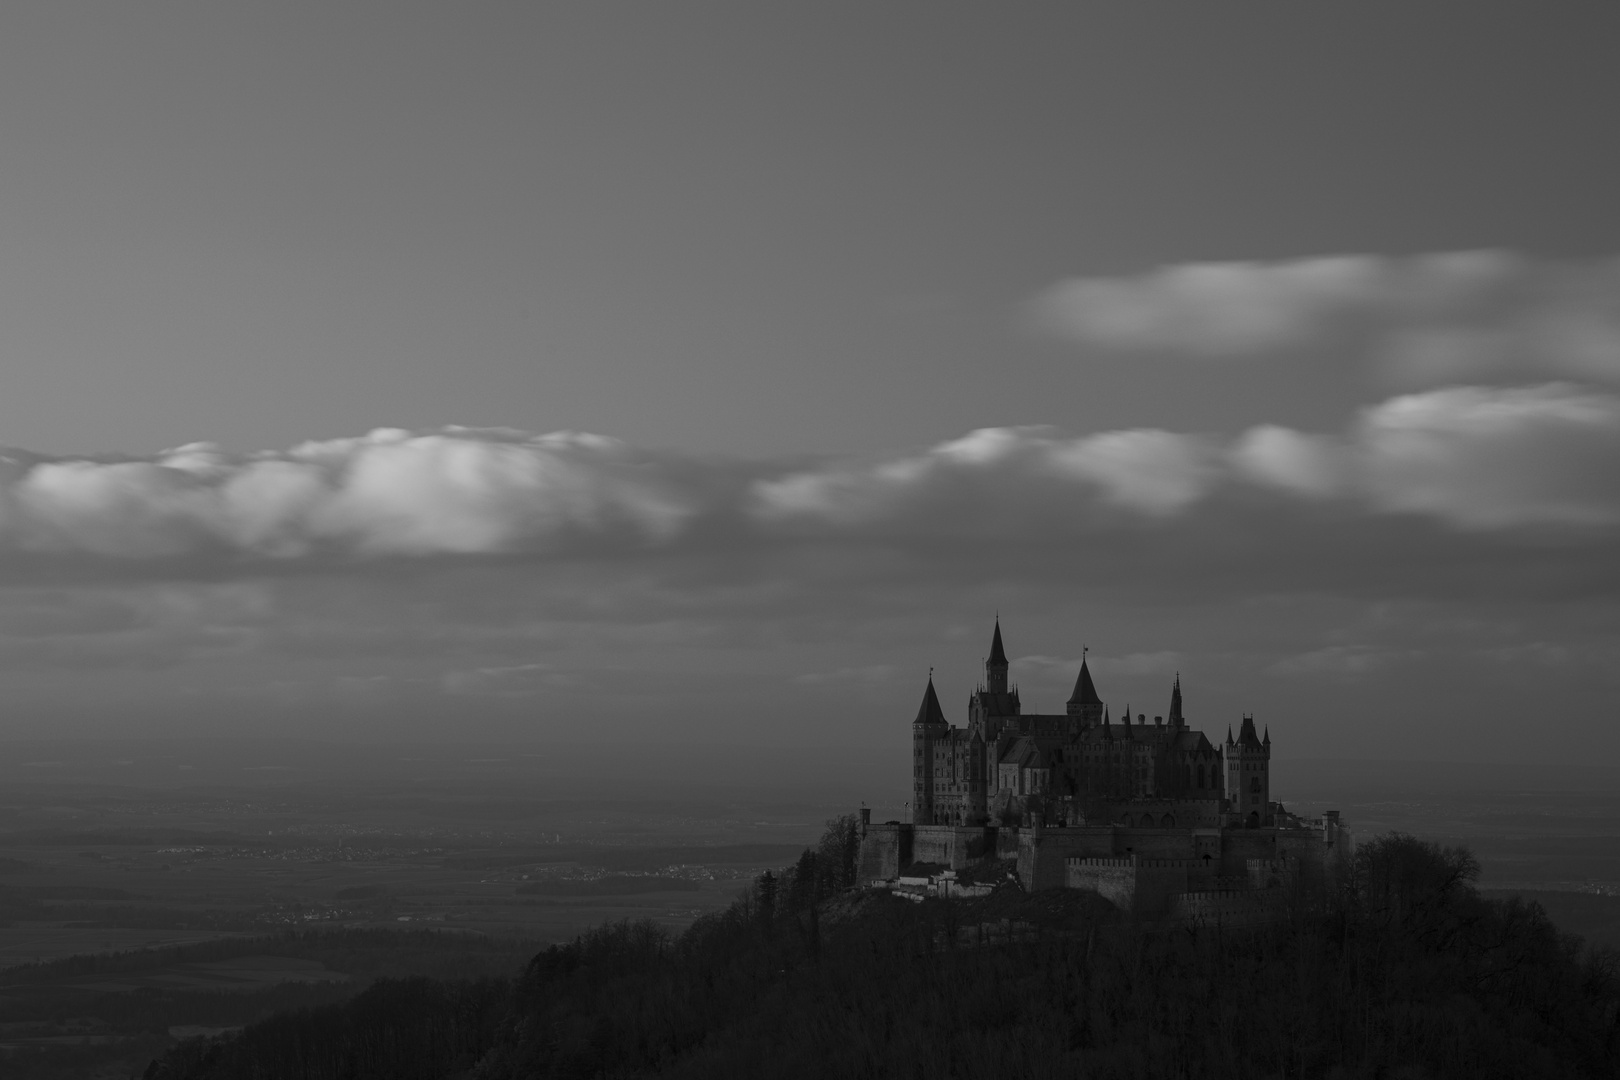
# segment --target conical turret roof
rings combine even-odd
[[[997,616],[990,653],[987,663],[991,665],[1007,666],[1008,662],[1003,644],[1001,630],[999,624],[999,618]]]
[[[947,726],[932,680],[930,675],[918,713],[913,725],[940,726]]]
[[[1102,703],[1094,684],[1086,661],[1083,657],[1082,663],[1073,692],[1067,704],[1094,705]]]

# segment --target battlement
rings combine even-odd
[[[1203,865],[1202,860],[1194,859],[1161,859],[1143,858],[1134,855],[1119,859],[1072,857],[1066,860],[1066,864],[1103,868],[1172,869],[1201,869]]]
[[[1219,890],[1199,892],[1187,892],[1173,898],[1168,913],[1174,918],[1197,923],[1211,923],[1231,926],[1252,925],[1271,921],[1277,910],[1279,901],[1275,892],[1260,892],[1240,890]]]

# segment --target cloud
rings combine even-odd
[[[1365,256],[1340,256],[1297,260],[1283,263],[1221,262],[1173,265],[1136,278],[1073,278],[1058,282],[1030,302],[1030,314],[1035,328],[1055,336],[1112,348],[1172,351],[1212,358],[1307,345],[1337,317],[1378,303],[1387,287],[1380,259]]]
[[[1328,433],[1265,425],[1235,436],[1142,429],[1077,435],[1033,427],[986,428],[917,451],[865,460],[717,462],[644,451],[606,440],[452,429],[415,435],[393,432],[244,456],[201,445],[123,461],[12,454],[0,485],[0,681],[18,723],[310,725],[338,715],[400,726],[499,723],[528,737],[565,730],[586,715],[603,738],[665,730],[671,717],[718,739],[859,739],[895,717],[903,729],[929,666],[954,711],[983,654],[991,614],[1002,610],[1028,708],[1062,708],[1084,644],[1105,700],[1160,700],[1177,670],[1207,716],[1238,707],[1261,681],[1266,697],[1343,717],[1384,679],[1427,694],[1463,681],[1488,705],[1531,663],[1587,687],[1611,680],[1620,627],[1620,498],[1610,480],[1620,396],[1557,383],[1531,387],[1456,387],[1390,398]],[[233,506],[225,492],[260,482],[277,496]],[[1451,678],[1432,674],[1430,661],[1454,665]]]
[[[1620,396],[1565,383],[1525,387],[1452,387],[1399,396],[1367,408],[1341,432],[1323,434],[1264,424],[1231,438],[1144,428],[1072,436],[1044,427],[985,428],[907,456],[789,468],[770,462],[709,462],[641,451],[602,437],[451,428],[418,435],[389,429],[358,438],[308,443],[284,452],[235,455],[198,443],[144,459],[51,458],[13,453],[0,465],[0,570],[26,580],[30,559],[163,574],[237,576],[301,567],[333,568],[383,560],[461,560],[497,556],[556,561],[619,560],[621,583],[603,589],[596,604],[621,602],[634,568],[666,555],[707,576],[711,590],[777,590],[787,585],[738,580],[725,566],[743,553],[809,552],[853,543],[903,556],[980,551],[1074,551],[1130,535],[1169,558],[1176,547],[1206,548],[1177,558],[1206,559],[1218,534],[1265,544],[1265,531],[1326,507],[1346,521],[1417,515],[1463,530],[1612,529],[1620,520]],[[1274,498],[1265,510],[1251,502],[1257,490]]]
[[[998,530],[1011,521],[1106,521],[1120,516],[1158,518],[1178,513],[1203,497],[1217,479],[1214,451],[1202,437],[1148,429],[1108,432],[1081,438],[1063,437],[1044,427],[981,429],[917,455],[866,466],[809,470],[755,482],[748,511],[755,520],[768,525],[819,522],[848,528],[910,523],[925,528]]]
[[[880,683],[891,679],[895,671],[892,665],[881,664],[840,668],[832,671],[817,673],[808,673],[795,676],[791,681],[803,685],[812,685],[848,683]]]
[[[1345,449],[1333,440],[1274,425],[1261,425],[1250,430],[1240,437],[1231,449],[1228,460],[1235,474],[1258,483],[1303,496],[1320,498],[1341,494],[1349,482]]]
[[[554,671],[548,664],[526,663],[517,665],[484,667],[446,671],[441,678],[440,685],[445,694],[465,696],[517,698],[534,696],[546,690],[575,685],[578,680],[572,673]]]
[[[1139,276],[1074,278],[1058,282],[1027,303],[1028,324],[1038,333],[1087,346],[1205,360],[1233,359],[1286,353],[1307,356],[1349,347],[1381,375],[1403,386],[1426,387],[1458,383],[1552,378],[1620,382],[1620,259],[1565,263],[1540,261],[1501,251],[1475,251],[1401,257],[1346,255],[1273,262],[1219,262],[1172,265]]]
[[[1414,513],[1437,518],[1462,529],[1495,529],[1536,526],[1603,527],[1620,522],[1620,397],[1562,383],[1530,387],[1454,387],[1397,397],[1364,410],[1344,439],[1331,439],[1269,425],[1253,429],[1238,440],[1228,457],[1235,475],[1257,484],[1307,498],[1346,497],[1364,511]]]
[[[0,463],[0,551],[140,559],[210,555],[277,560],[323,554],[345,557],[496,554],[564,550],[576,544],[634,546],[671,540],[694,514],[703,492],[677,482],[658,462],[605,438],[571,433],[536,435],[508,431],[448,428],[419,434],[385,428],[360,438],[307,443],[285,452],[232,456],[208,444],[191,444],[146,460],[53,459],[13,454]]]
[[[1527,524],[1612,525],[1620,522],[1620,398],[1561,385],[1506,390],[1462,387],[1397,398],[1365,412],[1357,433],[1363,476],[1371,502],[1380,508],[1433,514],[1461,526],[1487,528]]]
[[[1312,651],[1287,657],[1274,663],[1265,669],[1267,674],[1286,678],[1299,677],[1353,677],[1372,673],[1386,667],[1400,658],[1397,654],[1362,645],[1334,645]]]

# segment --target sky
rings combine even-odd
[[[1279,756],[1575,763],[1620,753],[1620,137],[1619,12],[1605,4],[1120,5],[286,4],[18,4],[0,14],[0,464],[0,737],[280,734],[354,740],[507,738],[566,745],[676,744],[887,754],[901,767],[928,670],[958,724],[999,613],[1027,708],[1059,712],[1084,651],[1110,708],[1162,714],[1179,671],[1192,723],[1217,736],[1247,712],[1271,728]]]

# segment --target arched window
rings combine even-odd
[[[1251,793],[1261,793],[1261,782],[1259,777],[1257,775],[1251,779]]]
[[[1201,789],[1205,787],[1205,770],[1203,765],[1199,765],[1197,769],[1197,786]]]

